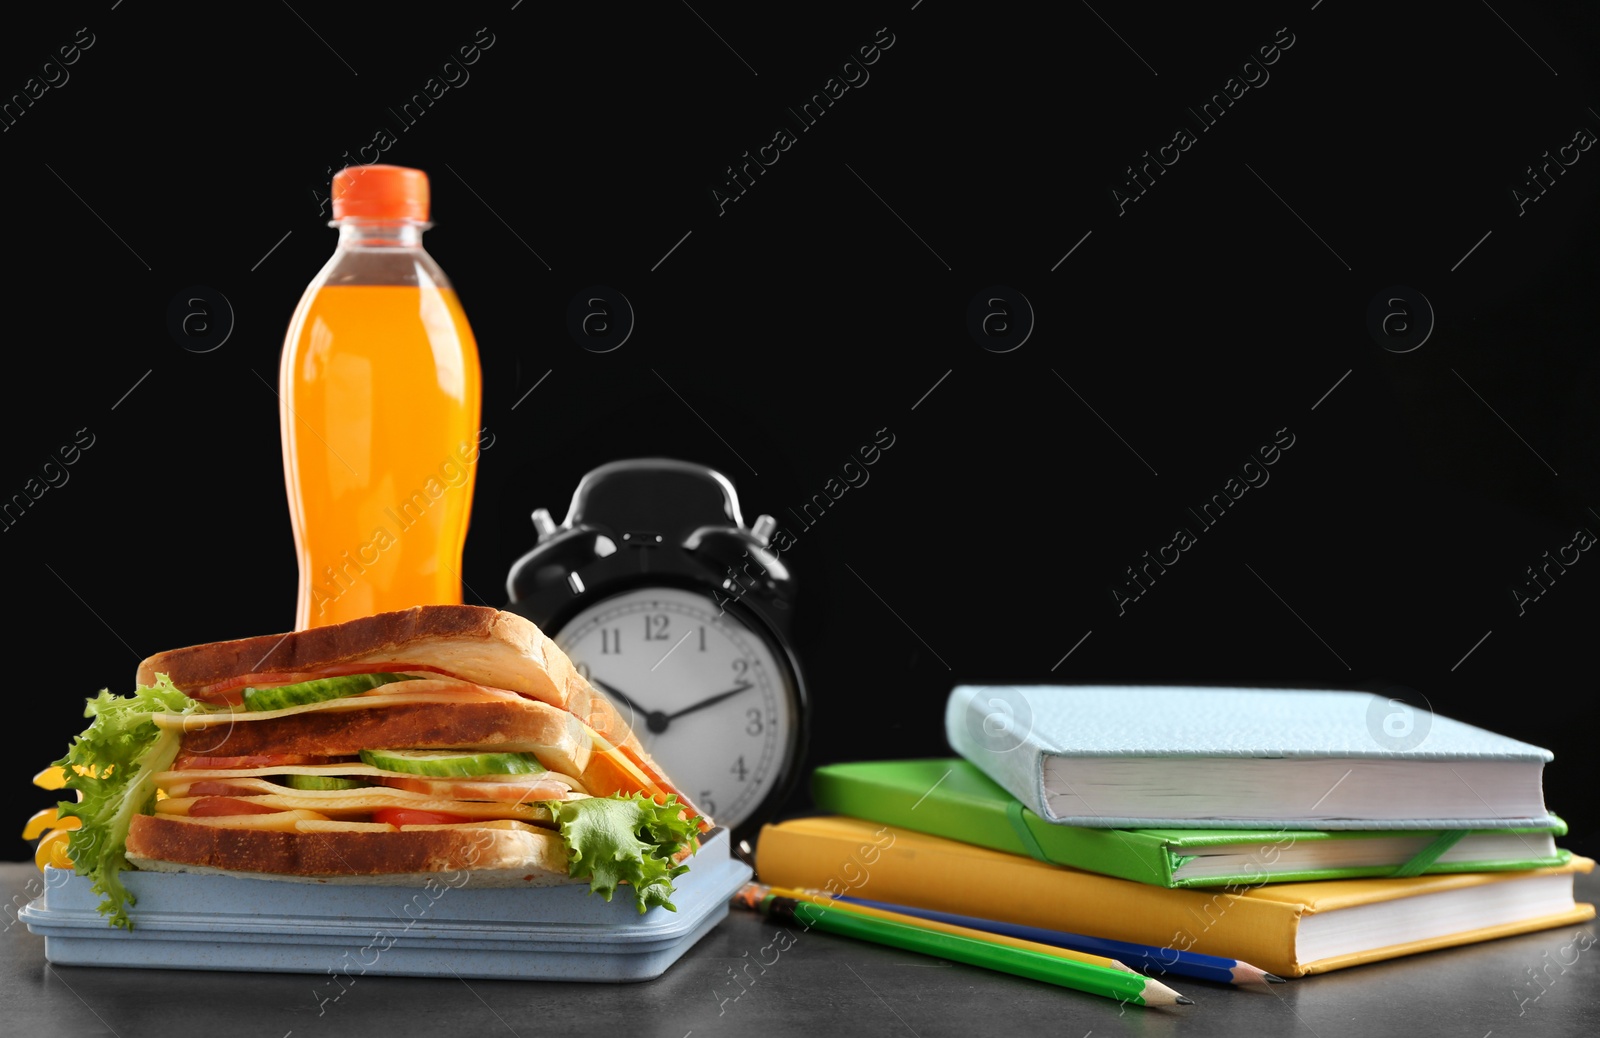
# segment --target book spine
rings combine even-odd
[[[872,784],[833,773],[826,767],[815,770],[812,781],[813,802],[821,810],[962,841],[1010,853],[1031,854],[1030,841],[1025,842],[1008,817],[1003,801],[983,800],[953,795],[939,781],[920,793],[886,784]]]
[[[1245,960],[1283,977],[1303,974],[1294,952],[1298,916],[1295,906],[1216,891],[1173,890],[1049,865],[1023,857],[973,849],[945,840],[935,854],[928,848],[929,838],[915,836],[916,849],[900,845],[904,831],[862,824],[860,833],[806,832],[801,825],[766,826],[757,845],[757,869],[764,883],[813,889],[1010,922]]]
[[[1048,810],[1043,793],[1043,752],[1031,728],[1031,715],[1025,720],[1020,713],[1025,701],[1001,694],[1004,690],[962,686],[953,691],[947,703],[945,720],[947,739],[956,752],[988,775],[1035,813],[1050,821],[1058,821]]]
[[[1160,887],[1173,887],[1176,860],[1164,839],[1135,830],[1097,829],[1052,824],[1016,804],[1019,824],[1026,827],[1043,853],[1035,856],[1051,862]]]

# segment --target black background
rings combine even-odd
[[[895,444],[785,556],[802,579],[800,646],[815,700],[811,762],[944,753],[944,698],[955,681],[1233,682],[1405,689],[1412,701],[1552,749],[1546,799],[1573,825],[1568,847],[1597,852],[1592,715],[1600,558],[1588,552],[1520,613],[1511,589],[1584,527],[1600,533],[1595,290],[1598,149],[1587,151],[1518,216],[1525,167],[1600,125],[1593,4],[1469,4],[1419,13],[1345,2],[1157,8],[1146,5],[793,4],[758,15],[744,5],[423,4],[397,10],[304,3],[77,5],[10,11],[0,45],[0,94],[11,95],[85,25],[94,42],[1,138],[9,273],[2,497],[21,492],[57,448],[88,428],[95,444],[0,536],[12,607],[7,776],[15,824],[53,798],[26,783],[81,728],[80,701],[103,686],[128,691],[138,659],[168,647],[288,629],[297,580],[271,386],[289,314],[335,242],[314,194],[382,128],[398,138],[381,159],[430,172],[436,225],[426,244],[456,284],[480,344],[491,449],[483,453],[464,572],[468,601],[503,605],[506,567],[534,542],[528,511],[543,504],[560,516],[581,474],[618,456],[674,455],[713,464],[738,484],[748,517],[800,505],[883,428]],[[1121,616],[1111,589],[1281,428],[1295,437],[1269,474]],[[762,145],[865,44],[893,33],[869,74],[719,216],[725,167]],[[1260,47],[1291,33],[1269,73],[1119,216],[1124,167],[1167,143]],[[568,302],[594,283],[626,293],[638,322],[621,349],[587,352],[566,331]],[[1025,294],[1037,317],[1026,343],[1006,353],[984,348],[967,331],[968,302],[994,284]],[[1393,353],[1368,332],[1369,301],[1394,284],[1424,293],[1437,321],[1421,348]],[[168,303],[193,284],[225,295],[236,321],[222,347],[199,354],[168,333]],[[494,41],[413,128],[401,133],[393,113],[485,27]]]

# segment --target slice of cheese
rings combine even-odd
[[[309,803],[328,804],[344,803],[351,794],[366,793],[403,797],[417,804],[468,801],[480,803],[531,804],[549,800],[565,800],[574,798],[561,783],[551,783],[541,774],[535,783],[486,783],[482,785],[498,787],[489,795],[472,795],[475,785],[471,780],[416,779],[440,787],[424,791],[380,784],[344,790],[300,790],[262,778],[188,778],[180,772],[180,778],[167,784],[164,789],[168,797],[193,799],[215,796],[253,801],[263,795],[291,796]],[[194,786],[202,782],[223,783],[228,791],[193,792]],[[393,776],[397,779],[414,778],[410,776]]]
[[[348,791],[300,791],[225,798],[286,812],[304,810],[316,813],[317,817],[344,820],[365,820],[374,811],[387,808],[398,808],[446,813],[472,819],[508,818],[529,821],[548,821],[553,817],[548,809],[527,804],[445,800],[400,790],[366,787]],[[170,797],[157,803],[154,810],[160,815],[188,817],[194,803],[213,797]],[[246,819],[265,815],[232,815],[229,819]]]
[[[448,704],[467,702],[524,702],[526,698],[512,692],[454,679],[395,682],[364,693],[272,710],[254,711],[228,708],[192,713],[153,712],[150,717],[159,727],[186,732],[241,722],[269,720],[316,711],[336,711],[371,709],[403,704],[433,703]]]
[[[660,803],[668,795],[631,760],[596,731],[583,725],[592,742],[593,754],[584,773],[592,787],[602,795],[637,790]]]
[[[157,786],[164,788],[206,779],[235,779],[293,775],[348,777],[400,777],[415,778],[428,776],[411,776],[382,770],[363,763],[338,763],[321,765],[282,765],[259,768],[170,770],[157,773],[152,777]],[[587,794],[587,790],[581,781],[569,775],[554,771],[546,771],[536,777],[551,779],[569,786],[573,792]],[[503,780],[511,784],[518,784],[533,776],[521,775],[487,775],[473,777],[471,781],[494,781]],[[472,753],[470,749],[461,753]]]
[[[399,826],[401,831],[465,830],[487,829],[521,831],[544,835],[550,835],[554,830],[550,827],[543,827],[515,820],[493,820],[485,822],[451,823],[447,824],[411,824]]]
[[[184,816],[172,816],[177,822],[223,828],[291,832],[299,831],[297,827],[300,823],[312,821],[327,821],[326,817],[310,810],[293,810],[266,814],[194,818]],[[168,818],[168,813],[160,811],[158,806],[157,814]]]
[[[295,823],[295,831],[304,832],[395,832],[400,830],[388,823],[375,823],[329,820],[302,820]]]

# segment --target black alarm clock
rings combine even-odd
[[[807,738],[807,698],[803,676],[791,643],[794,579],[769,544],[777,522],[767,514],[745,526],[736,490],[726,476],[705,466],[675,459],[649,458],[613,462],[592,470],[579,481],[565,520],[558,526],[545,508],[532,512],[539,544],[515,563],[506,578],[510,609],[532,620],[557,642],[589,681],[610,698],[647,750],[686,795],[738,838],[746,838],[775,813],[798,777]]]

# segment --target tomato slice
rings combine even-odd
[[[315,679],[361,673],[392,672],[428,672],[451,676],[441,668],[427,665],[412,665],[398,662],[336,665],[317,668],[313,671],[293,672],[260,672],[232,677],[187,691],[189,698],[203,702],[242,705],[242,689],[247,686],[266,687],[303,682]]]
[[[425,825],[457,823],[470,821],[469,817],[448,813],[418,810],[406,808],[382,808],[373,812],[372,817],[373,822],[391,824],[397,827],[408,825]]]
[[[314,765],[350,762],[358,759],[353,757],[277,754],[272,755],[222,756],[186,756],[178,758],[173,765],[173,770],[218,770],[278,767],[288,765]]]
[[[188,813],[190,817],[213,817],[271,813],[277,813],[280,809],[229,797],[209,796],[197,800],[191,805]]]

